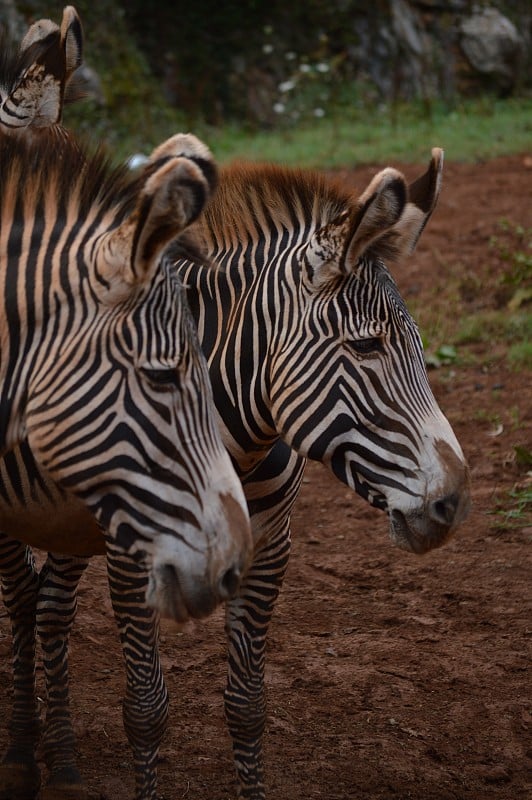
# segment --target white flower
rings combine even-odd
[[[292,51],[288,51],[285,55],[285,58],[290,61],[291,61],[295,60],[296,56],[296,53]]]
[[[300,72],[305,73],[307,73],[311,71],[311,68],[309,64],[303,63],[304,64],[300,64],[299,68]]]
[[[321,73],[325,73],[329,71],[331,69],[330,68],[329,64],[323,62],[319,62],[321,63],[316,64],[316,70]]]
[[[268,54],[272,53],[274,49],[273,45],[269,43],[267,43],[263,45],[262,49],[263,53]]]
[[[322,108],[318,107],[313,110],[313,115],[316,117],[321,118],[325,116],[325,110]]]
[[[283,93],[287,92],[291,90],[295,87],[295,82],[292,80],[288,80],[279,84],[278,88],[281,93]]]
[[[273,106],[274,113],[281,114],[285,111],[285,106],[284,104],[280,102],[276,102]]]

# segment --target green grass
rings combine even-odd
[[[496,516],[496,520],[493,525],[500,531],[511,530],[523,528],[529,528],[532,524],[532,485],[526,483],[523,485],[517,485],[498,498],[494,508],[490,513]]]
[[[157,92],[140,97],[132,96],[107,111],[85,102],[66,110],[66,123],[105,140],[118,158],[124,159],[136,152],[149,153],[156,145],[176,131],[191,130],[207,143],[220,163],[238,158],[270,161],[292,165],[325,169],[372,163],[388,164],[426,162],[434,145],[442,147],[448,160],[471,161],[530,150],[532,139],[532,98],[501,100],[489,98],[461,102],[451,111],[436,103],[429,110],[417,103],[396,108],[364,108],[339,105],[327,110],[326,117],[284,128],[281,119],[278,129],[251,131],[235,123],[213,128],[200,121],[191,122],[165,104]]]
[[[517,225],[507,219],[500,219],[487,243],[484,260],[473,269],[468,268],[467,261],[452,263],[441,260],[441,255],[434,254],[435,258],[440,258],[443,278],[434,282],[429,302],[424,302],[418,309],[414,298],[410,304],[411,310],[422,331],[429,366],[476,363],[477,355],[481,350],[480,358],[500,358],[502,350],[510,368],[517,370],[532,369],[532,315],[530,306],[532,298],[532,229]],[[480,295],[484,299],[479,308],[477,300]]]
[[[441,146],[448,160],[471,161],[530,150],[532,140],[532,99],[502,101],[485,99],[461,103],[455,110],[448,112],[442,107],[434,107],[430,115],[418,105],[406,106],[397,110],[395,125],[390,110],[347,110],[339,108],[332,115],[301,126],[282,131],[247,133],[235,125],[219,129],[199,130],[215,154],[223,162],[237,157],[255,160],[267,160],[310,167],[328,168],[343,167],[366,163],[422,162],[429,158],[431,146]]]
[[[532,341],[526,340],[527,341],[517,342],[511,345],[508,351],[508,360],[513,369],[517,371],[525,369],[532,371]]]

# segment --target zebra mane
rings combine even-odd
[[[60,126],[43,130],[37,136],[28,138],[0,133],[0,208],[32,205],[36,208],[53,191],[55,202],[65,210],[72,204],[80,216],[96,208],[102,212],[112,209],[122,211],[124,215],[132,210],[138,190],[138,179],[133,178],[125,165],[114,166],[101,148],[93,150],[64,131]]]
[[[315,171],[290,168],[272,164],[256,164],[244,162],[236,162],[221,170],[219,186],[204,215],[206,227],[211,229],[215,237],[224,240],[231,236],[231,231],[240,238],[244,234],[249,234],[262,221],[273,221],[277,226],[282,225],[289,230],[302,225],[319,227],[332,221],[347,209],[353,208],[357,201],[351,193],[334,181]]]

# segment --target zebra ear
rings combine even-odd
[[[414,251],[420,236],[436,205],[441,188],[443,165],[443,151],[439,148],[433,148],[428,170],[408,187],[408,199],[403,212],[395,225],[375,242],[371,249],[373,255],[388,261],[399,261]]]
[[[109,303],[120,302],[137,289],[150,282],[158,268],[163,251],[200,213],[210,195],[212,176],[216,174],[216,167],[208,149],[193,135],[180,135],[169,140],[157,150],[158,157],[144,172],[141,188],[135,209],[121,225],[102,238],[96,258],[96,264],[99,277],[108,287],[104,300]],[[183,152],[185,142],[187,155],[174,155]]]
[[[61,27],[61,39],[65,55],[66,77],[67,84],[76,70],[81,66],[83,58],[83,32],[80,19],[74,6],[66,6],[63,12],[63,17]]]
[[[42,42],[51,34],[59,32],[60,46],[64,53],[65,71],[65,78],[67,82],[75,71],[82,64],[83,38],[83,33],[80,18],[74,6],[68,6],[64,8],[62,21],[60,29],[53,21],[46,19],[41,19],[31,25],[21,43],[21,52],[28,51],[31,46]]]
[[[334,223],[324,227],[313,235],[307,251],[308,270],[312,285],[321,285],[339,276],[346,275],[355,270],[361,257],[378,258],[385,261],[398,261],[413,252],[420,236],[436,205],[440,191],[443,165],[443,150],[434,147],[427,172],[407,187],[404,176],[395,169],[387,168],[376,175],[360,198],[355,213],[346,213]]]
[[[31,25],[22,41],[20,49],[20,77],[12,91],[4,100],[0,108],[0,123],[11,129],[31,128],[35,129],[50,128],[60,121],[62,113],[65,89],[73,74],[81,64],[83,39],[80,19],[76,11],[71,5],[64,9],[61,29],[49,19],[42,19]]]
[[[401,217],[407,201],[407,187],[403,174],[392,168],[386,168],[376,175],[359,199],[357,204],[352,211],[347,211],[334,222],[317,231],[311,238],[306,254],[311,283],[316,286],[326,283],[340,276],[347,275],[355,269],[360,258],[373,244],[396,224]]]

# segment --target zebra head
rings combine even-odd
[[[64,8],[62,23],[60,27],[50,20],[42,19],[31,25],[15,53],[7,41],[1,41],[0,72],[0,128],[5,132],[31,137],[42,130],[61,132],[64,136],[64,131],[59,127],[66,95],[75,93],[73,77],[82,61],[83,33],[79,17],[72,5]]]
[[[332,220],[314,230],[293,255],[300,278],[297,302],[301,306],[296,325],[281,330],[273,365],[270,390],[275,427],[299,454],[324,462],[337,477],[377,507],[389,512],[391,537],[399,546],[420,553],[442,543],[466,515],[470,504],[468,470],[460,445],[435,399],[428,382],[419,332],[385,264],[410,255],[434,207],[440,190],[443,152],[434,148],[428,173],[408,187],[402,174],[388,167],[377,175],[357,201],[349,204]]]
[[[0,455],[26,440],[40,470],[62,489],[82,501],[106,533],[108,547],[140,561],[150,571],[148,602],[165,615],[180,620],[204,615],[235,592],[252,553],[249,522],[244,495],[216,427],[208,372],[176,272],[163,256],[164,249],[200,212],[216,181],[216,169],[208,149],[194,137],[177,135],[161,146],[145,174],[132,179],[125,168],[113,171],[101,156],[91,156],[66,137],[60,149],[43,138],[5,137],[0,148],[0,169],[4,179],[0,195],[0,251],[3,255],[0,276]]]

